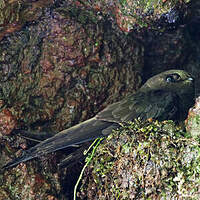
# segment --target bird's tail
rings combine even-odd
[[[94,117],[88,120],[74,126],[68,129],[62,131],[58,133],[54,136],[41,142],[35,146],[26,151],[25,151],[23,155],[17,158],[6,164],[3,168],[7,168],[15,166],[20,163],[23,162],[30,160],[34,158],[39,157],[58,150],[88,141],[108,134],[111,133],[112,129],[118,127],[118,124],[110,122],[102,121],[99,120]]]

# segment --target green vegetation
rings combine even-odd
[[[200,194],[198,190],[200,181],[200,149],[199,142],[192,137],[178,126],[177,126],[171,121],[157,122],[159,121],[150,121],[142,122],[139,120],[123,124],[121,128],[113,133],[100,144],[96,151],[96,154],[85,172],[85,175],[82,181],[81,191],[79,195],[83,198],[85,194],[88,199],[104,199],[108,196],[111,200],[115,198],[122,199],[143,199],[164,198],[171,199],[181,197],[189,199],[198,199]]]

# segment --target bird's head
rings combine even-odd
[[[174,92],[181,95],[187,93],[194,93],[194,78],[187,72],[183,70],[168,70],[152,77],[153,78],[148,79],[146,83],[141,87],[141,91],[154,90],[166,90],[172,92]]]
[[[148,79],[146,83],[141,87],[140,91],[143,92],[154,90],[163,90],[168,91],[174,93],[179,96],[178,101],[179,101],[180,115],[180,119],[185,119],[187,116],[187,112],[189,108],[193,106],[195,101],[195,96],[194,79],[190,74],[183,70],[170,70],[161,73],[152,77],[153,78]]]

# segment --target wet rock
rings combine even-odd
[[[158,1],[166,8],[156,7],[152,10],[152,5],[148,8],[146,2],[143,6],[132,7],[132,3],[138,3],[138,1],[127,1],[116,4],[116,1],[76,1],[72,0],[66,1],[2,1],[0,12],[1,19],[0,28],[0,111],[7,110],[11,113],[11,118],[1,114],[5,135],[15,128],[23,128],[36,130],[36,134],[41,130],[57,132],[93,116],[107,105],[118,100],[128,93],[136,91],[142,83],[141,74],[147,79],[152,75],[171,68],[182,68],[193,73],[197,77],[199,73],[198,52],[198,31],[191,25],[188,33],[186,24],[197,24],[193,17],[198,18],[198,5],[191,6],[190,17],[187,18],[188,11],[184,12],[187,7],[184,1],[172,1],[180,5],[174,9],[168,5],[171,1]],[[25,199],[34,199],[39,198],[43,199],[64,198],[61,194],[67,196],[65,191],[61,189],[62,179],[72,174],[76,178],[72,169],[58,172],[49,168],[57,162],[56,157],[63,157],[63,152],[58,152],[55,157],[54,153],[48,164],[36,160],[19,166],[1,175],[1,183],[2,199]],[[16,157],[23,149],[35,144],[18,137],[18,135],[0,138],[1,166],[12,158],[15,153]],[[145,195],[154,198],[155,188],[161,189],[158,185],[160,183],[159,172],[165,178],[169,168],[160,172],[154,161],[146,162],[147,174]],[[125,172],[126,159],[122,158],[117,163],[121,165],[123,170],[119,172],[125,177],[118,182],[123,188],[132,187],[135,183],[131,178],[132,172]],[[182,188],[182,175],[173,172],[174,178]],[[92,197],[96,194],[96,190],[87,190],[88,197]],[[133,198],[138,192],[133,189],[129,198]],[[172,149],[177,156],[182,155],[176,149]],[[69,179],[66,187],[70,190],[71,179]],[[190,186],[195,188],[195,184],[189,182],[188,190]],[[192,152],[188,146],[186,154]],[[195,160],[191,156],[185,160]],[[11,14],[3,15],[4,10]],[[151,188],[149,183],[153,183],[155,187]],[[137,16],[132,16],[136,9]],[[145,168],[138,167],[138,171]],[[37,180],[45,184],[38,184]],[[194,34],[196,39],[192,40]],[[19,196],[24,192],[24,196]],[[42,186],[38,189],[37,185]],[[170,193],[170,197],[174,195]]]
[[[14,128],[20,128],[36,130],[35,134],[42,130],[49,132],[57,132],[89,118],[96,114],[108,104],[118,100],[129,92],[133,92],[137,90],[141,84],[141,74],[143,67],[143,46],[131,36],[124,34],[118,29],[114,29],[109,19],[96,17],[95,13],[90,12],[90,17],[85,17],[86,11],[75,8],[59,7],[45,9],[39,20],[28,24],[14,34],[6,35],[0,42],[0,103],[1,109],[9,110],[12,114],[12,119],[15,119],[14,123],[3,123],[5,134],[9,134]],[[1,178],[1,190],[3,195],[3,199],[9,199],[10,196],[15,199],[36,199],[61,198],[59,195],[67,192],[61,193],[62,172],[59,174],[49,168],[57,161],[54,154],[53,159],[48,159],[51,164],[46,166],[42,161],[41,166],[35,165],[36,161],[20,165],[13,169],[3,172]],[[19,135],[13,135],[8,137],[2,137],[0,150],[1,156],[1,166],[14,157],[12,155],[19,155],[24,149],[36,144],[28,140],[21,142]],[[10,118],[5,120],[5,116],[2,116],[2,122],[14,122]],[[42,184],[38,188],[38,179]],[[52,178],[54,182],[49,182]]]
[[[20,0],[15,0],[11,1],[3,0],[0,3],[0,42],[4,37],[4,36],[8,35],[16,31],[18,31],[28,22],[30,22],[38,19],[42,15],[44,8],[52,4],[54,0],[47,0],[49,1],[42,0],[36,1],[24,0],[26,1]]]
[[[70,5],[74,4],[78,7],[83,8],[90,10],[91,9],[95,11],[99,14],[103,14],[105,16],[110,16],[117,24],[120,29],[125,32],[129,32],[133,30],[137,30],[146,29],[156,30],[160,32],[164,32],[168,28],[170,29],[174,27],[179,24],[185,14],[186,7],[186,3],[190,2],[190,0],[184,1],[175,0],[161,1],[148,1],[144,0],[136,1],[131,0],[123,1],[104,0],[102,1],[94,0],[96,1],[84,1],[86,2],[78,1],[75,2],[71,1],[64,1],[63,5]]]
[[[42,125],[49,120],[53,120],[51,125],[58,131],[70,126],[74,123],[88,118],[92,116],[109,103],[117,100],[120,95],[137,89],[141,82],[139,73],[142,71],[143,61],[142,57],[143,53],[143,48],[132,38],[128,36],[116,34],[110,23],[106,21],[101,21],[97,24],[92,22],[87,24],[82,24],[76,21],[76,15],[72,17],[71,10],[62,8],[49,12],[47,11],[40,23],[26,27],[15,36],[9,36],[1,42],[2,47],[0,51],[1,55],[0,61],[2,67],[0,72],[1,88],[1,100],[5,102],[3,106],[11,108],[20,125],[33,126],[38,123]],[[105,26],[111,30],[104,30]],[[113,96],[118,92],[118,97]],[[84,10],[82,15],[85,16]],[[79,12],[78,17],[82,14]]]
[[[16,126],[17,125],[16,120],[10,111],[6,109],[5,109],[1,111],[0,114],[0,130],[1,134],[10,134]]]

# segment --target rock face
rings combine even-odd
[[[16,136],[5,137],[16,128],[29,128],[35,130],[43,130],[57,132],[93,116],[107,105],[118,100],[129,92],[136,91],[142,83],[141,75],[146,79],[153,75],[172,68],[186,69],[197,77],[199,76],[199,36],[197,28],[200,6],[198,1],[190,1],[189,8],[186,1],[156,1],[163,3],[151,5],[146,1],[119,1],[107,0],[101,1],[47,0],[1,0],[0,5],[0,123],[1,127],[0,142],[1,166],[11,158],[14,154],[29,145],[25,140]],[[40,167],[32,162],[26,167],[22,166],[5,173],[0,177],[2,185],[0,186],[1,194],[0,199],[15,199],[25,191],[25,196],[21,196],[20,199],[34,199],[38,198],[45,199],[61,198],[59,195],[62,190],[60,186],[60,180],[68,173],[52,171],[46,166],[42,172]],[[142,3],[137,5],[137,17],[131,14],[132,4],[138,2]],[[176,9],[171,8],[178,2]],[[39,191],[37,186],[39,182],[41,186]],[[54,156],[51,162],[56,162]],[[30,183],[36,183],[29,187]],[[53,188],[50,193],[49,188]]]
[[[86,17],[88,13],[83,11],[74,10],[59,8],[50,11],[47,10],[39,23],[25,27],[16,35],[8,37],[1,41],[0,58],[1,67],[0,71],[1,89],[0,94],[1,102],[1,107],[9,110],[18,122],[18,125],[34,126],[38,123],[44,125],[47,121],[52,120],[51,127],[56,131],[61,130],[73,124],[92,116],[106,105],[127,92],[135,90],[140,86],[141,82],[140,73],[143,67],[143,47],[131,37],[116,32],[108,21],[100,20],[93,21]],[[94,14],[93,18],[98,18]]]
[[[53,0],[47,0],[49,1],[43,0],[36,1],[26,0],[13,0],[9,1],[5,0],[0,1],[0,41],[6,36],[13,32],[18,31],[28,22],[33,22],[31,21],[38,20],[42,15],[42,13],[45,7],[46,7],[53,4]]]

